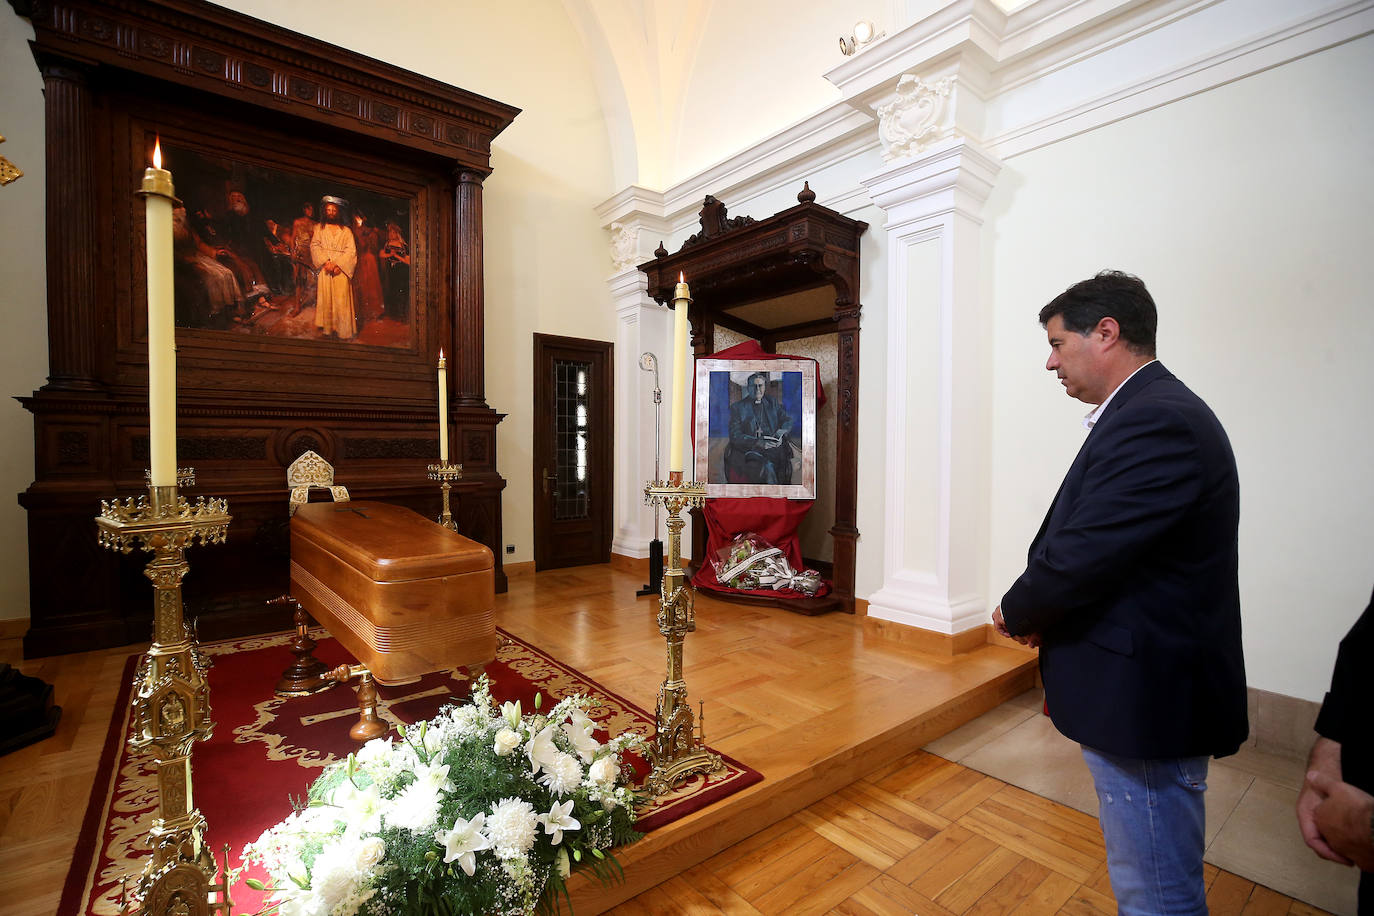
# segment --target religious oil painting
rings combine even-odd
[[[706,482],[707,497],[778,497],[814,500],[816,491],[816,407],[817,373],[814,361],[797,359],[700,359],[696,361],[694,440],[694,479]]]
[[[171,170],[181,205],[173,211],[175,320],[179,327],[264,337],[340,342],[394,348],[411,348],[415,339],[412,293],[411,201],[321,177],[264,167],[164,143],[164,167]]]

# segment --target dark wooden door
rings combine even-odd
[[[613,343],[607,342],[534,334],[534,422],[533,463],[535,570],[609,562],[612,533]]]

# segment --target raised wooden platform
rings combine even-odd
[[[587,880],[574,885],[573,904],[578,916],[597,914],[673,876],[910,752],[1034,685],[1034,655],[1018,649],[989,645],[956,654],[931,654],[846,614],[805,618],[780,609],[728,603],[697,595],[697,628],[686,643],[686,679],[693,701],[705,700],[705,734],[710,745],[763,772],[765,781],[653,833],[618,856],[626,872],[626,883],[606,890]],[[511,579],[509,595],[497,598],[497,624],[531,641],[643,707],[652,709],[664,674],[664,642],[654,623],[655,599],[634,597],[640,584],[632,572],[598,565]]]

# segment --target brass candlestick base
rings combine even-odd
[[[451,515],[450,506],[450,481],[462,480],[462,465],[449,465],[446,461],[427,467],[429,479],[441,481],[442,501],[442,514],[437,523],[456,532],[457,526]]]
[[[684,508],[699,507],[705,502],[705,484],[695,482],[683,482],[681,472],[672,472],[668,482],[654,481],[645,487],[646,502],[667,509],[668,558],[661,585],[657,623],[666,640],[667,656],[667,674],[658,694],[655,734],[648,750],[653,767],[643,786],[652,795],[662,795],[690,774],[713,772],[723,765],[720,757],[706,749],[704,742],[704,714],[693,731],[693,718],[683,673],[683,645],[686,633],[695,630],[694,591],[685,581],[680,559],[681,532],[686,520],[679,515]]]
[[[206,673],[210,664],[200,653],[194,631],[184,622],[181,583],[189,569],[184,550],[198,540],[202,544],[224,543],[230,521],[226,500],[199,498],[192,504],[179,495],[179,486],[149,486],[149,496],[103,501],[96,520],[100,545],[127,554],[137,545],[153,554],[145,573],[152,580],[155,592],[152,644],[137,666],[132,703],[133,734],[129,743],[134,751],[152,747],[158,773],[159,810],[149,833],[152,854],[135,886],[139,913],[162,912],[159,902],[185,903],[187,913],[217,912],[228,907],[227,886],[215,883],[215,859],[204,844],[205,819],[194,806],[190,756],[194,742],[208,739],[214,731]],[[195,482],[191,469],[177,470],[177,485],[188,486]],[[221,892],[221,902],[209,903],[208,892]]]

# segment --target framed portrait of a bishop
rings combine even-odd
[[[695,364],[694,479],[706,482],[707,497],[780,497],[798,499],[816,498],[816,364],[808,359],[707,359],[698,359]]]

